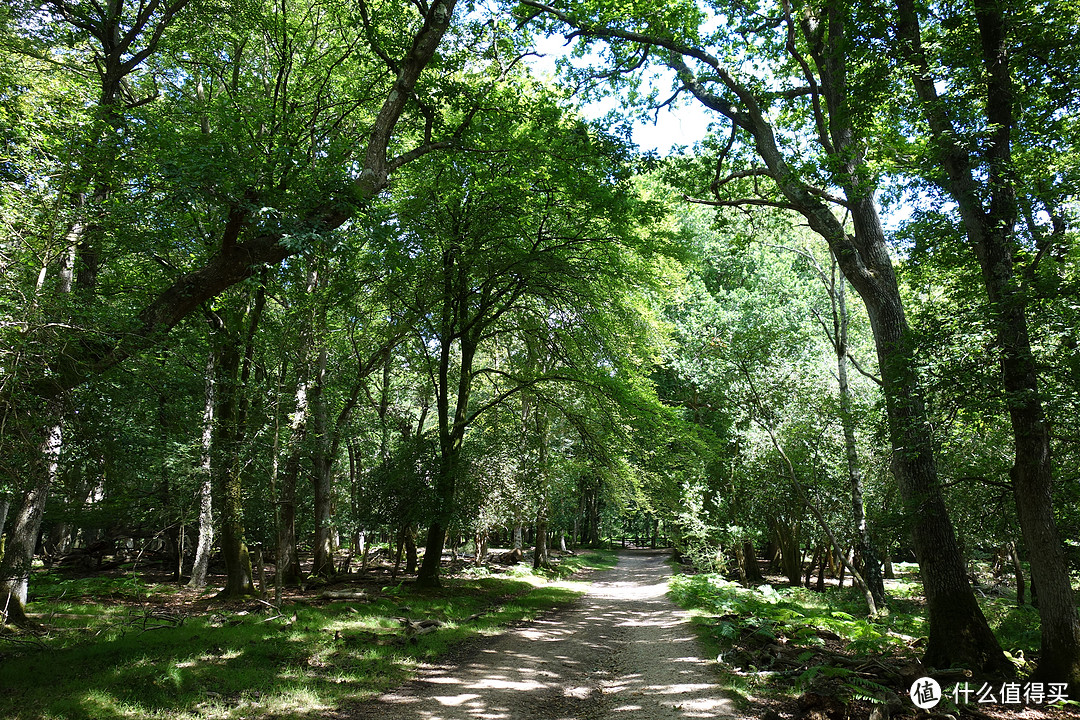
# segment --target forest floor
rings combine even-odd
[[[460,559],[444,567],[442,588],[422,589],[392,570],[392,563],[374,562],[363,572],[290,589],[279,607],[258,599],[221,601],[212,585],[201,593],[166,581],[159,568],[122,566],[105,572],[46,569],[35,571],[30,587],[30,614],[39,624],[33,629],[0,628],[0,719],[11,720],[203,720],[328,717],[336,709],[395,688],[415,675],[416,669],[473,640],[499,635],[504,629],[569,604],[582,594],[588,583],[566,576],[616,564],[613,554],[604,550],[557,557],[551,570],[538,575],[526,564],[473,567]]]
[[[623,550],[617,567],[594,576],[585,596],[571,606],[472,646],[439,662],[421,666],[418,678],[390,693],[328,717],[352,720],[472,720],[478,718],[506,718],[512,720],[590,720],[597,718],[653,719],[733,717],[736,708],[719,685],[719,675],[702,656],[702,649],[686,614],[667,597],[670,551]]]
[[[983,681],[960,671],[930,672],[919,663],[922,598],[911,594],[917,582],[910,577],[890,583],[896,612],[872,622],[860,617],[847,589],[833,587],[829,593],[814,593],[803,588],[743,587],[710,575],[678,575],[670,586],[669,551],[621,550],[618,567],[594,576],[585,595],[575,603],[494,637],[471,643],[436,662],[420,665],[417,678],[380,697],[328,715],[336,720],[596,720],[665,720],[677,718],[732,718],[738,720],[1063,720],[1080,718],[1077,706],[983,702],[953,703],[947,696],[950,680],[966,682],[977,692]],[[947,693],[933,710],[918,710],[908,695],[913,682],[924,676],[939,678]],[[1007,613],[1001,617],[999,604],[986,606],[1006,640],[1018,640]],[[985,679],[998,691],[1004,679]]]
[[[783,586],[778,578],[757,587],[743,587],[714,574],[672,574],[668,551],[625,549],[617,554],[593,552],[564,556],[549,577],[536,576],[526,565],[470,567],[457,560],[440,589],[420,590],[381,563],[360,574],[291,591],[279,608],[260,600],[227,603],[126,568],[105,574],[38,571],[32,583],[31,609],[41,624],[34,632],[0,629],[0,718],[7,720],[251,720],[282,719],[378,720],[666,720],[672,718],[733,718],[747,720],[1060,720],[1080,718],[1080,704],[951,702],[947,697],[930,712],[917,710],[908,694],[914,680],[927,674],[940,679],[945,689],[958,680],[978,690],[982,680],[955,670],[929,674],[918,662],[925,621],[916,568],[906,568],[890,586],[890,615],[869,622],[853,588],[829,587],[823,592]],[[1023,674],[1038,648],[1037,612],[994,584],[983,584],[979,595],[991,624]]]

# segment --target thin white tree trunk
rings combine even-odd
[[[29,620],[25,612],[29,574],[49,489],[57,474],[58,460],[62,445],[62,425],[58,423],[46,429],[41,449],[41,467],[37,472],[38,481],[25,494],[19,511],[15,516],[3,559],[0,563],[0,625],[9,621],[18,624],[27,624]]]
[[[10,506],[10,500],[6,497],[0,498],[0,536],[2,536]]]
[[[199,533],[192,573],[188,586],[194,588],[201,588],[205,586],[214,537],[212,502],[212,494],[213,480],[211,470],[211,457],[214,416],[214,354],[212,349],[207,358],[205,385],[205,399],[199,472],[200,481],[198,498],[199,502]]]

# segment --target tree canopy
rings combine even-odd
[[[273,564],[275,589],[346,575],[380,545],[421,585],[434,586],[464,551],[479,566],[492,546],[549,569],[567,548],[615,541],[672,545],[687,563],[754,585],[765,565],[792,585],[852,577],[868,616],[887,624],[892,563],[916,562],[926,602],[926,665],[1014,676],[1017,670],[971,584],[976,562],[1008,556],[1024,606],[1026,566],[1039,618],[1038,663],[1019,672],[1080,688],[1080,630],[1076,602],[1080,427],[1080,251],[1076,241],[1080,6],[1066,2],[633,2],[566,0],[459,5],[453,0],[18,0],[0,9],[0,596],[4,622],[31,626],[35,568],[143,547],[178,581],[200,588],[221,569],[224,598],[255,596],[260,575]],[[626,126],[664,111],[708,114],[710,134],[667,155],[634,147]],[[567,40],[555,76],[536,70],[536,42],[547,35]],[[596,120],[598,98],[617,108]]]

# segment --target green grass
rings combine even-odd
[[[770,584],[747,589],[716,574],[676,575],[670,583],[670,595],[680,605],[691,610],[699,636],[721,664],[731,664],[733,671],[723,673],[729,694],[746,708],[752,698],[769,697],[782,698],[800,694],[817,681],[833,682],[841,686],[849,699],[884,698],[891,690],[872,681],[857,677],[849,670],[813,661],[827,643],[835,653],[838,643],[854,654],[871,656],[889,653],[904,654],[908,652],[904,640],[896,635],[896,627],[911,630],[907,615],[894,613],[873,622],[866,619],[861,596],[849,589],[832,589],[820,594],[801,588],[774,588]],[[781,647],[799,664],[795,670],[784,669],[780,674],[756,671],[769,667],[771,660],[767,649]]]
[[[717,575],[705,574],[688,576],[682,575],[672,578],[671,595],[682,606],[705,612],[709,615],[724,618],[727,625],[718,625],[720,634],[733,637],[739,626],[754,627],[758,633],[775,638],[782,636],[798,643],[811,645],[819,643],[818,630],[834,633],[849,642],[853,652],[878,652],[901,647],[904,641],[888,633],[899,626],[906,630],[912,626],[896,613],[892,613],[883,619],[872,622],[866,619],[864,606],[847,590],[833,589],[820,594],[803,588],[762,586],[755,588],[744,588]]]
[[[614,551],[599,549],[591,549],[578,554],[567,555],[554,559],[548,568],[533,570],[531,560],[524,560],[508,568],[504,574],[513,577],[528,577],[536,575],[553,580],[565,579],[584,569],[610,569],[618,563],[618,556]],[[488,566],[468,567],[460,573],[467,577],[496,577]]]
[[[86,598],[126,600],[145,600],[152,596],[174,594],[178,592],[177,586],[157,583],[147,583],[136,573],[128,573],[117,576],[106,575],[83,577],[69,577],[59,572],[35,572],[29,595],[30,602]]]
[[[589,568],[600,569],[609,569],[618,564],[618,557],[616,553],[610,550],[595,549],[585,551],[579,554],[563,556],[560,561],[548,574],[553,577],[560,578],[565,578],[583,569]]]
[[[672,581],[672,597],[683,606],[714,615],[735,613],[767,626],[784,626],[796,631],[800,627],[814,627],[829,630],[854,643],[854,651],[884,650],[897,643],[896,634],[922,638],[927,632],[925,608],[921,603],[921,584],[914,577],[906,576],[887,582],[889,613],[872,621],[866,620],[866,608],[860,592],[853,588],[828,588],[823,594],[803,588],[762,586],[758,588],[743,588],[716,575],[704,575],[676,576]],[[1040,631],[1038,610],[1029,605],[1018,608],[1012,595],[978,597],[989,623],[1006,651],[1030,654],[1038,649]]]
[[[805,650],[807,666],[794,683],[783,683],[765,674],[729,675],[732,693],[738,696],[791,694],[819,675],[848,672],[838,668],[831,671],[811,663],[815,647],[822,647],[831,633],[844,640],[845,651],[860,656],[872,657],[884,654],[913,655],[918,653],[910,649],[907,640],[925,637],[927,630],[925,608],[921,602],[921,585],[911,572],[886,583],[890,596],[888,614],[869,620],[861,593],[853,588],[830,588],[821,594],[801,587],[771,587],[744,588],[715,574],[675,575],[670,584],[670,596],[683,607],[692,610],[700,638],[721,662],[730,651],[745,660],[746,645],[776,643]],[[1014,596],[979,597],[985,615],[1006,652],[1017,665],[1022,676],[1032,668],[1025,660],[1036,652],[1039,644],[1039,620],[1037,610],[1028,605],[1017,609]],[[854,677],[838,679],[854,683]]]
[[[404,584],[384,589],[368,602],[285,606],[277,619],[260,613],[226,612],[155,618],[140,606],[72,601],[77,589],[70,585],[65,593],[50,591],[48,582],[40,584],[33,609],[51,622],[48,636],[0,639],[0,717],[16,720],[111,720],[123,718],[159,718],[165,720],[205,718],[319,717],[330,709],[372,696],[406,681],[419,661],[430,660],[468,639],[499,632],[500,628],[573,600],[579,593],[572,583],[544,584],[536,577],[449,578],[439,590],[420,590]],[[444,623],[437,631],[422,635],[408,634],[397,618],[438,619]],[[115,597],[114,592],[127,592],[97,579],[80,597]],[[596,563],[611,564],[612,557],[595,557]],[[585,555],[576,567],[585,567],[591,559]]]

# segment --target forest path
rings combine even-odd
[[[353,720],[589,720],[603,718],[634,720],[734,717],[734,707],[715,683],[715,671],[706,664],[685,613],[667,598],[668,552],[624,550],[616,567],[595,575],[586,595],[573,605],[473,646],[465,655],[443,664],[424,665],[418,678],[377,699],[344,710],[338,717]]]

